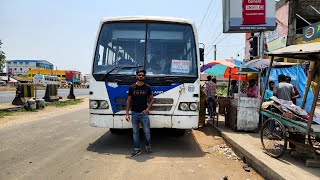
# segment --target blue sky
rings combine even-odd
[[[113,16],[129,16],[133,15],[156,16],[169,16],[186,18],[193,20],[198,28],[199,42],[206,43],[206,53],[215,43],[220,42],[217,46],[217,59],[236,57],[237,53],[241,53],[239,59],[243,59],[244,34],[232,34],[230,35],[222,33],[222,0],[213,0],[205,19],[203,18],[211,0],[203,0],[199,1],[193,0],[115,0],[112,1],[108,0],[42,0],[1,0],[0,5],[0,38],[3,42],[2,49],[6,54],[8,60],[15,59],[44,59],[50,61],[59,69],[69,69],[78,70],[85,74],[90,73],[92,60],[93,48],[99,23],[102,18]],[[213,50],[206,55],[206,62],[213,60]],[[203,19],[203,22],[200,28],[199,27]]]

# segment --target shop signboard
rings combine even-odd
[[[316,22],[318,23],[315,23],[309,26],[305,27],[304,26],[303,33],[303,41],[307,42],[310,41],[317,39],[319,39],[320,37],[320,22]]]
[[[275,1],[265,0],[223,0],[223,31],[226,33],[230,33],[234,32],[237,33],[252,32],[271,31],[275,30],[276,26],[275,17]]]
[[[286,47],[287,40],[287,36],[285,35],[286,36],[282,36],[277,39],[273,40],[274,41],[267,42],[267,48],[269,52],[272,51],[285,47]]]

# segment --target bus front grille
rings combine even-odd
[[[154,103],[151,109],[151,111],[171,111],[174,101],[172,98],[154,98]],[[116,106],[118,111],[125,110],[126,110],[126,98],[115,98]]]

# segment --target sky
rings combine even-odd
[[[233,57],[237,59],[244,59],[244,51],[245,35],[237,33],[231,34],[222,34],[222,0],[182,0],[89,0],[13,0],[0,0],[0,39],[3,44],[1,49],[6,53],[7,60],[20,59],[44,59],[54,64],[57,69],[74,70],[80,71],[84,74],[90,74],[91,68],[93,51],[99,24],[103,18],[117,16],[166,16],[186,18],[194,21],[198,30],[199,42],[205,43],[205,63],[212,61],[214,57],[212,46],[217,43],[217,59],[223,59]],[[236,54],[240,54],[239,58]]]

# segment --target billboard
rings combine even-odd
[[[275,0],[223,0],[223,33],[230,33],[234,32],[236,33],[253,32],[257,32],[275,30],[276,26],[275,17]]]
[[[309,26],[305,27],[304,26],[303,33],[303,41],[306,42],[312,41],[320,38],[320,22],[316,22],[318,23],[315,23]]]

